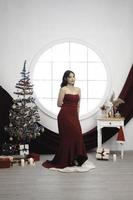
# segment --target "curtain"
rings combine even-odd
[[[5,89],[0,86],[0,142],[1,144],[7,141],[8,137],[8,133],[4,130],[4,126],[8,125],[9,123],[9,111],[11,107],[12,103],[12,98]]]
[[[133,64],[131,68],[128,76],[124,86],[119,96],[119,97],[125,101],[125,103],[119,107],[119,110],[123,117],[124,115],[125,117],[125,125],[127,124],[129,120],[133,117]]]

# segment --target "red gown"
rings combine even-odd
[[[70,94],[65,94],[63,104],[60,111],[58,115],[58,127],[59,131],[60,143],[58,150],[54,157],[52,161],[45,161],[42,165],[47,168],[53,168],[51,167],[58,168],[62,168],[76,165],[81,166],[87,159],[87,155],[84,143],[83,142],[83,137],[77,111],[77,105],[79,100],[79,96],[78,94],[74,95]]]

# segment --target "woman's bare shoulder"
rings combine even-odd
[[[66,86],[60,88],[60,92],[66,92]]]
[[[78,92],[80,92],[80,88],[79,87],[75,87],[75,90]]]
[[[61,90],[66,90],[66,86],[62,86],[64,87],[61,87]]]

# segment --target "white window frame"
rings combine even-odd
[[[102,100],[101,100],[99,104],[95,109],[90,112],[85,114],[85,115],[80,116],[80,121],[82,121],[89,118],[93,116],[99,111],[99,107],[103,104],[108,97],[110,93],[111,89],[111,81],[110,70],[104,56],[103,55],[97,48],[92,45],[77,39],[72,39],[68,38],[70,39],[66,39],[55,41],[46,45],[34,56],[30,66],[31,77],[32,83],[33,81],[33,75],[34,67],[38,60],[40,56],[41,55],[50,48],[55,45],[58,44],[66,42],[71,42],[78,43],[84,45],[89,48],[93,50],[101,59],[105,67],[107,76],[107,85],[105,93]],[[38,98],[35,93],[34,94],[36,101],[36,102],[42,113],[43,113],[49,117],[54,119],[55,120],[57,119],[57,115],[53,113],[50,111],[39,102]]]

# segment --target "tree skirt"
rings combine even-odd
[[[50,168],[48,169],[53,170],[61,172],[86,172],[90,170],[95,168],[95,165],[91,162],[88,160],[87,160],[81,165],[83,166],[79,166],[67,167],[60,169],[62,168]]]

